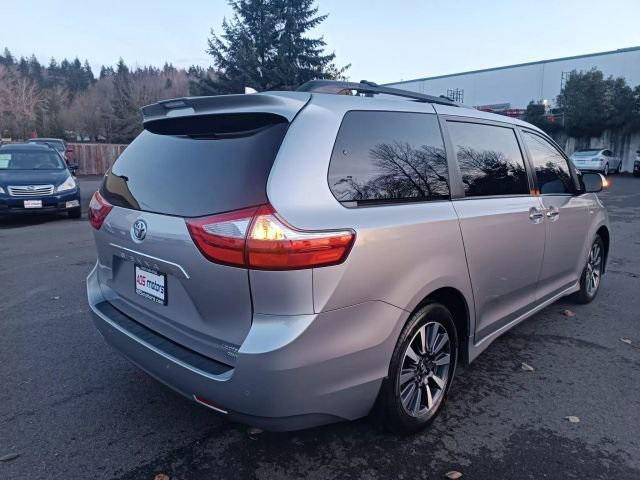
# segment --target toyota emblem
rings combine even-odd
[[[139,242],[145,239],[147,232],[147,225],[145,221],[140,218],[133,223],[131,232],[134,240]]]

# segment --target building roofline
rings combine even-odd
[[[608,55],[640,50],[640,46],[636,46],[608,51],[557,58],[553,59],[543,60],[490,68],[484,69],[474,70],[456,73],[440,75],[386,83],[385,85],[397,85],[415,82],[419,81],[432,80],[451,77],[495,71],[514,68],[521,67],[571,60]]]

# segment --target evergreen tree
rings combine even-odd
[[[209,95],[217,93],[215,89],[211,86],[213,81],[217,76],[217,74],[213,68],[204,69],[203,67],[192,65],[187,71],[187,75],[189,82],[189,95]]]
[[[18,71],[21,75],[25,77],[29,76],[29,65],[27,59],[23,57],[20,57],[17,66]]]
[[[37,116],[37,128],[41,135],[47,137],[64,137],[63,112],[68,106],[68,96],[66,90],[59,85],[54,87],[44,90],[43,95],[43,100]]]
[[[343,73],[349,67],[344,67],[338,71],[333,64],[335,54],[324,54],[326,43],[323,38],[309,38],[305,36],[306,32],[316,27],[324,21],[328,15],[318,15],[318,8],[314,6],[314,0],[278,0],[276,3],[281,17],[282,27],[279,33],[277,55],[276,55],[274,76],[275,88],[287,90],[292,89],[310,80],[321,78],[332,78]]]
[[[113,84],[114,94],[111,103],[113,114],[113,141],[127,143],[131,141],[140,132],[140,120],[137,107],[134,100],[133,96],[129,69],[121,58],[118,63],[113,78]]]
[[[323,53],[326,44],[322,38],[310,38],[304,35],[311,29],[316,27],[326,19],[326,15],[318,15],[313,0],[230,0],[234,13],[232,21],[223,20],[222,34],[218,35],[212,30],[207,49],[218,71],[215,76],[198,72],[191,90],[199,94],[242,93],[247,86],[260,91],[272,89],[291,89],[308,80],[316,78],[334,78],[342,74],[347,67],[339,69],[332,63],[336,55]]]
[[[96,80],[93,73],[90,65],[87,59],[86,58],[83,65],[83,69],[85,80],[88,86],[94,84]]]
[[[245,87],[250,87],[260,91],[271,88],[269,73],[273,71],[276,50],[278,17],[275,13],[274,0],[236,0],[229,2],[235,12],[233,20],[229,22],[225,19],[222,25],[223,34],[219,36],[212,30],[207,52],[213,57],[214,63],[221,72],[218,77],[205,83],[211,93],[243,93]]]
[[[15,60],[8,48],[5,47],[5,48],[2,55],[0,55],[0,64],[7,65],[13,65]]]
[[[104,78],[113,76],[115,73],[112,67],[110,66],[106,66],[102,65],[100,71],[99,75],[99,79],[104,79]]]
[[[34,55],[31,55],[28,62],[29,64],[29,74],[40,87],[44,86],[44,70],[42,66]]]
[[[71,64],[65,57],[60,63],[59,69],[60,75],[61,73],[62,78],[67,78],[70,70],[71,68]]]
[[[168,62],[165,62],[165,63],[162,70],[164,74],[170,73],[174,73],[177,71],[173,64]]]
[[[65,76],[65,82],[70,102],[80,92],[86,91],[90,85],[90,81],[84,68],[79,59],[75,58],[72,62],[67,65]],[[65,60],[63,64],[67,61]]]
[[[63,73],[59,65],[56,60],[52,57],[46,70],[47,76],[47,87],[50,87],[62,85],[64,81],[63,77]]]

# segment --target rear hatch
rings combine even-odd
[[[574,153],[571,158],[576,166],[599,166],[600,163],[599,152],[598,150],[590,150],[588,151],[579,151]]]
[[[205,258],[190,236],[185,220],[242,209],[267,203],[266,187],[269,174],[290,122],[309,99],[309,94],[241,95],[173,100],[145,107],[145,130],[131,143],[106,175],[100,193],[113,207],[100,228],[95,232],[99,259],[99,281],[105,297],[117,309],[149,328],[186,347],[220,361],[233,365],[237,350],[249,331],[252,319],[252,305],[248,269],[210,262]]]

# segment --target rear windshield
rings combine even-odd
[[[65,149],[64,143],[62,141],[50,140],[30,140],[26,143],[38,144],[43,145],[49,145],[59,151],[64,151]]]
[[[601,150],[583,150],[579,151],[576,151],[573,155],[577,157],[588,157],[597,155],[600,151]]]
[[[117,206],[145,211],[187,217],[196,217],[228,211],[266,203],[266,183],[272,166],[288,125],[285,118],[269,114],[200,117],[185,119],[164,120],[146,128],[125,150],[108,173],[102,188],[102,193],[109,202]]]
[[[63,170],[65,167],[59,155],[52,151],[33,151],[23,150],[19,151],[3,150],[0,153],[0,170]]]

